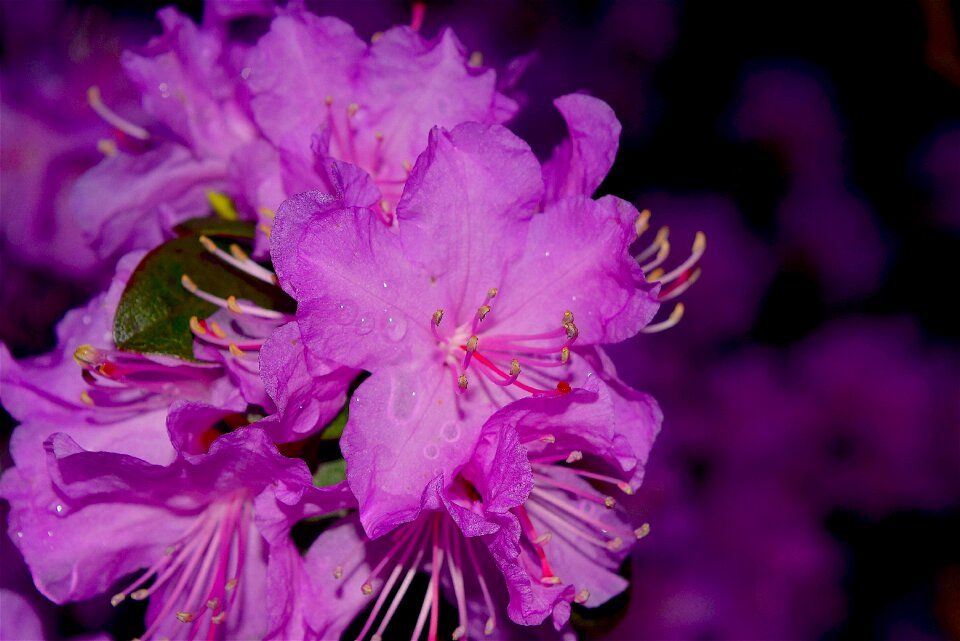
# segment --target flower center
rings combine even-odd
[[[181,623],[190,625],[189,631],[179,638],[196,639],[208,612],[209,619],[206,637],[212,639],[237,599],[252,516],[252,507],[245,493],[239,493],[226,500],[210,504],[197,518],[185,534],[173,545],[168,548],[160,559],[127,588],[112,597],[111,604],[117,606],[128,597],[138,601],[157,595],[163,602],[159,612],[140,639],[148,641],[173,614]],[[153,578],[150,587],[142,587]]]
[[[454,641],[465,636],[468,628],[467,585],[469,577],[475,577],[488,614],[484,631],[489,636],[496,628],[496,616],[491,595],[472,547],[476,542],[466,538],[452,520],[439,512],[434,512],[393,532],[394,543],[362,584],[361,591],[366,596],[378,595],[373,607],[356,639],[360,641],[365,639],[379,619],[376,629],[370,637],[370,641],[382,641],[385,631],[407,593],[418,571],[429,573],[429,580],[411,640],[419,639],[424,629],[428,630],[428,641],[436,641],[438,637],[440,590],[441,577],[444,570],[448,572],[455,596],[459,622],[452,635]],[[333,577],[339,581],[344,578],[343,566],[337,566]],[[364,540],[354,554],[364,555]]]
[[[557,377],[546,374],[549,369],[567,367],[570,357],[570,349],[579,335],[572,312],[566,310],[557,328],[534,334],[490,334],[481,332],[482,323],[491,313],[498,290],[492,287],[470,321],[458,327],[448,336],[443,336],[439,329],[445,312],[439,308],[432,316],[431,327],[440,349],[445,352],[444,364],[453,372],[456,386],[461,393],[466,391],[469,385],[468,370],[477,373],[493,384],[502,387],[512,386],[536,396],[558,396],[572,391],[568,381],[560,380],[553,389],[536,386],[538,380],[550,382]],[[521,371],[525,373],[527,380],[520,380]]]

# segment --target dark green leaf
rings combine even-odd
[[[324,440],[336,440],[341,437],[348,418],[349,401],[344,406],[338,414],[325,426],[321,432],[321,438]]]
[[[182,236],[197,234],[203,234],[208,236],[241,239],[253,239],[255,235],[255,226],[253,222],[233,221],[214,216],[214,217],[195,218],[182,222],[174,228],[175,232]]]
[[[122,296],[114,320],[114,339],[120,349],[140,352],[165,354],[185,359],[193,359],[192,342],[193,338],[189,325],[190,317],[207,318],[218,308],[187,291],[182,284],[181,277],[186,274],[203,290],[224,298],[233,295],[240,299],[247,299],[262,307],[292,312],[294,303],[278,287],[258,280],[228,265],[205,250],[196,234],[168,241],[145,256],[132,275]]]
[[[346,479],[345,464],[345,459],[337,459],[335,460],[321,463],[318,467],[313,476],[313,484],[318,487],[324,487],[334,485]]]

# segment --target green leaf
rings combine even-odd
[[[320,464],[314,473],[313,478],[313,484],[318,487],[325,487],[334,485],[346,479],[345,460],[341,458],[331,461],[325,462]]]
[[[341,410],[321,431],[321,438],[324,440],[336,440],[341,437],[348,419],[349,409],[349,400]]]
[[[200,289],[224,298],[231,295],[251,301],[261,307],[290,312],[295,304],[277,287],[254,278],[220,260],[208,252],[199,241],[198,228],[194,227],[193,233],[167,242],[147,254],[133,273],[121,297],[114,320],[114,339],[120,349],[145,353],[165,354],[188,360],[193,360],[193,336],[189,326],[190,317],[206,318],[216,311],[217,307],[188,292],[183,286],[181,278],[187,274]],[[216,231],[208,230],[211,235],[226,235]]]
[[[227,220],[216,216],[190,219],[179,224],[173,229],[180,236],[204,234],[208,236],[238,239],[253,239],[255,235],[255,223],[241,221]]]

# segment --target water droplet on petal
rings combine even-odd
[[[368,319],[364,317],[360,317],[356,330],[358,335],[366,335],[370,333],[373,329],[373,323],[372,319]]]
[[[345,301],[340,303],[335,310],[335,320],[342,325],[347,325],[352,323],[356,318],[358,311],[356,304],[350,301]]]
[[[461,429],[458,423],[452,422],[445,425],[441,430],[442,437],[448,442],[455,442],[460,439]]]
[[[423,452],[424,456],[429,459],[436,459],[439,454],[439,448],[436,444],[430,443],[424,447]]]
[[[396,342],[398,342],[403,339],[406,333],[406,323],[402,318],[387,317],[387,334],[390,339]]]

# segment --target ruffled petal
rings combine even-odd
[[[602,100],[583,94],[571,94],[555,99],[554,104],[564,117],[568,128],[568,136],[555,148],[551,157],[543,166],[543,175],[546,188],[545,202],[549,203],[573,196],[592,196],[613,165],[622,128],[612,109]]]
[[[514,333],[537,333],[559,325],[565,311],[572,311],[579,333],[578,344],[615,343],[633,336],[652,319],[660,306],[656,297],[660,285],[646,282],[636,262],[627,251],[635,237],[633,225],[637,212],[629,203],[611,196],[595,202],[584,197],[573,197],[554,203],[531,221],[525,249],[519,259],[511,265],[490,319]]]
[[[543,186],[538,162],[528,146],[504,127],[465,123],[449,131],[435,129],[431,132],[429,145],[415,165],[397,212],[405,255],[428,272],[435,281],[432,298],[435,305],[455,314],[455,318],[465,320],[463,304],[479,306],[489,288],[501,286],[507,266],[519,259],[530,222],[542,196]]]
[[[408,360],[414,348],[426,352],[435,345],[429,326],[435,303],[426,295],[431,285],[427,274],[412,268],[401,252],[398,237],[369,209],[345,207],[343,201],[329,195],[311,191],[286,201],[278,212],[272,235],[272,257],[281,285],[298,303],[297,319],[304,344],[316,357],[331,360],[353,368],[373,370],[385,364]]]

